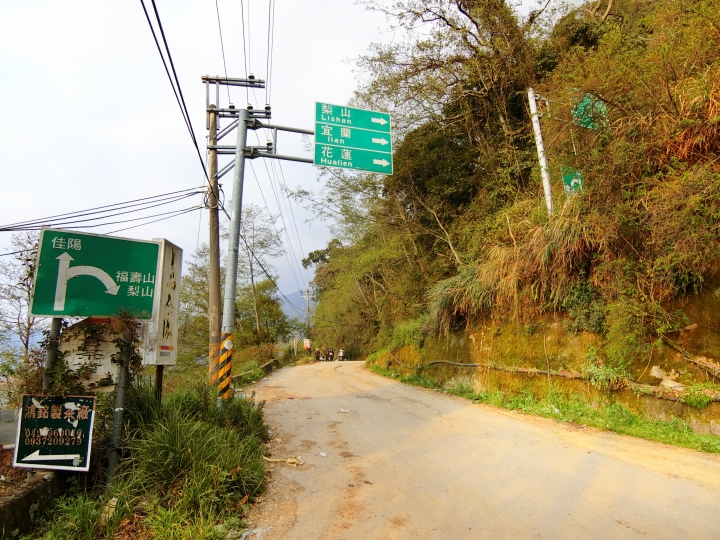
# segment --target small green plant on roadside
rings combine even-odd
[[[698,409],[702,409],[708,406],[714,399],[706,393],[706,390],[711,389],[715,389],[714,385],[706,383],[699,383],[687,387],[685,393],[680,397],[680,401],[683,403]]]
[[[369,369],[374,372],[381,375],[390,377],[409,384],[426,388],[438,388],[438,384],[429,377],[423,375],[417,371],[413,370],[407,374],[402,374],[390,369],[379,366],[375,364],[368,364]]]
[[[624,367],[614,367],[606,365],[598,356],[597,351],[594,347],[589,347],[586,356],[586,362],[583,368],[584,373],[587,375],[592,385],[602,390],[616,389],[622,387],[624,380],[631,376]]]

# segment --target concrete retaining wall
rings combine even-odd
[[[14,486],[4,493],[0,494],[0,539],[9,539],[13,537],[15,532],[23,534],[32,530],[40,517],[53,507],[55,499],[64,492],[64,481],[62,473],[42,471],[32,475],[20,485]]]

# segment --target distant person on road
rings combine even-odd
[[[338,353],[338,360],[340,361],[344,361],[344,353],[343,349],[340,349]]]
[[[334,359],[334,350],[332,349],[328,349],[327,356],[327,360],[329,361],[333,361]]]
[[[320,355],[321,357],[320,350],[321,349],[316,348],[315,353],[315,359],[316,361],[320,361]]]

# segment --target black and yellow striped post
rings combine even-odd
[[[211,371],[210,378],[211,385],[217,385],[218,389],[218,397],[222,399],[226,399],[230,397],[230,389],[232,362],[232,334],[228,333],[224,333],[222,337],[221,348]]]

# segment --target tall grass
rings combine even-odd
[[[74,540],[109,539],[118,534],[131,538],[139,529],[157,539],[220,539],[239,529],[246,503],[264,489],[264,441],[268,440],[268,428],[262,417],[263,403],[255,404],[251,399],[239,398],[217,401],[215,391],[206,384],[196,384],[168,395],[160,404],[148,380],[127,389],[125,457],[121,462],[116,481],[110,491],[86,490],[70,494],[60,501],[45,529],[28,537],[46,540]],[[108,502],[116,498],[114,512],[108,511]],[[124,532],[122,528],[135,521],[134,529]]]

